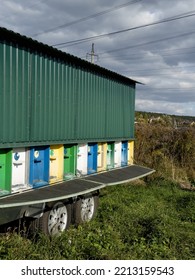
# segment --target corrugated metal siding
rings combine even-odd
[[[79,74],[77,82],[78,83],[77,88],[77,98],[78,102],[77,106],[78,110],[77,119],[77,136],[76,134],[77,139],[88,140],[98,139],[105,138],[105,126],[106,104],[106,96],[105,92],[101,89],[103,81],[103,79],[99,77],[92,73],[84,71],[79,70]]]
[[[129,136],[132,140],[134,137],[134,128],[135,110],[135,90],[126,86],[125,88],[124,86],[124,116],[123,122],[124,124],[124,138],[128,138]]]
[[[0,135],[0,142],[24,142],[29,141],[28,132],[29,134],[29,81],[30,83],[29,74],[29,61],[30,55],[27,51],[23,50],[10,46],[1,43],[0,46],[0,107],[1,116]]]
[[[32,55],[32,60],[31,71],[32,85],[32,91],[31,95],[32,97],[31,120],[31,132],[30,137],[31,141],[50,141],[56,142],[54,141],[62,142],[66,140],[71,140],[75,138],[75,130],[74,132],[75,122],[74,118],[75,112],[75,92],[74,85],[75,69],[72,67],[43,57],[39,58],[40,57]]]
[[[103,70],[103,74],[97,73],[92,69],[76,65],[70,61],[66,63],[58,59],[34,52],[29,52],[16,46],[0,43],[0,102],[1,106],[0,115],[3,122],[0,131],[0,147],[13,146],[45,144],[76,142],[87,141],[95,142],[128,138],[126,139],[134,138],[134,114],[135,92],[135,83],[129,80],[129,84],[109,76]]]

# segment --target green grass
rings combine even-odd
[[[59,237],[55,237],[50,239],[46,236],[40,235],[36,238],[29,239],[13,233],[0,237],[0,259],[94,259],[98,260],[111,259],[175,259],[180,260],[195,259],[195,192],[180,189],[175,183],[162,179],[157,178],[147,183],[142,181],[122,186],[108,187],[102,190],[100,194],[100,202],[98,212],[96,218],[91,222],[81,225],[77,229],[73,226]]]

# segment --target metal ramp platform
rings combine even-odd
[[[86,177],[86,180],[91,181],[102,184],[105,184],[106,186],[120,184],[124,183],[143,177],[148,175],[154,172],[154,170],[144,167],[136,165],[130,165],[132,166],[128,166],[115,169],[112,169],[109,171],[93,174],[89,176]]]
[[[11,207],[16,207],[32,205],[46,202],[62,200],[92,192],[100,189],[110,185],[116,185],[132,181],[143,177],[152,174],[155,170],[144,167],[136,165],[129,166],[98,173],[80,178],[76,178],[68,181],[64,181],[56,184],[46,186],[36,189],[32,189],[21,193],[17,193],[10,195],[5,196],[0,198],[0,209]]]

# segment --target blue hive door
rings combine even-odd
[[[125,166],[127,165],[128,155],[128,143],[129,142],[125,141],[123,142],[122,143],[121,158],[121,166]]]
[[[97,148],[98,148],[97,144],[90,144],[92,143],[88,144],[88,174],[94,173],[97,172]]]
[[[35,147],[37,148],[32,148],[30,152],[30,183],[33,187],[34,188],[40,187],[48,184],[49,182],[49,147]]]

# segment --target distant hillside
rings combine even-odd
[[[184,116],[172,115],[157,113],[152,112],[136,111],[135,114],[135,121],[139,123],[145,122],[150,123],[160,123],[165,125],[169,125],[175,127],[186,127],[191,126],[195,127],[195,116]]]

